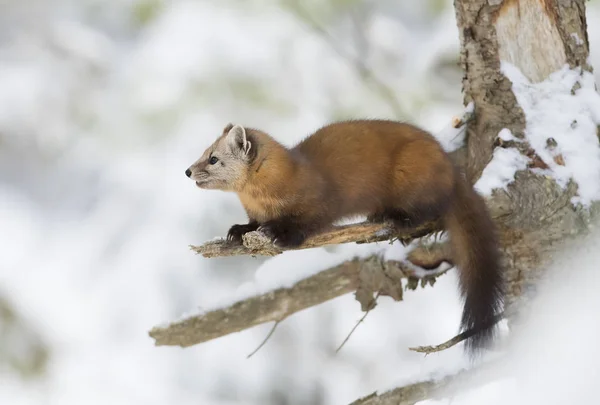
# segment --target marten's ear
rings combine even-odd
[[[227,124],[223,130],[222,135],[227,135],[231,129],[232,129],[234,125],[232,123],[228,123],[230,124]]]
[[[229,131],[226,138],[229,145],[233,151],[239,151],[246,155],[248,154],[251,148],[251,143],[247,140],[246,131],[242,126],[238,125],[234,125]]]

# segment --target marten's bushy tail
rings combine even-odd
[[[495,226],[489,214],[484,201],[457,171],[452,204],[444,219],[446,229],[450,232],[450,238],[455,264],[458,268],[461,292],[464,298],[464,306],[461,323],[461,330],[465,331],[469,330],[476,332],[465,341],[467,353],[475,356],[480,350],[488,345],[493,338],[497,316],[502,309],[504,294],[504,282],[500,262],[500,256]]]

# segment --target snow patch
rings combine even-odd
[[[524,170],[527,166],[529,159],[521,154],[517,149],[511,148],[495,148],[492,159],[483,172],[480,178],[476,183],[474,187],[481,195],[487,196],[491,195],[493,189],[505,189],[514,179],[516,172],[520,170]]]
[[[576,44],[579,45],[583,45],[584,43],[582,39],[581,39],[577,33],[571,33],[571,37],[574,39]]]
[[[516,138],[508,128],[503,128],[498,134],[498,136],[501,140],[506,141],[522,142],[523,141],[517,138]]]
[[[578,68],[572,69],[566,66],[550,75],[547,80],[539,83],[532,83],[513,65],[503,61],[500,66],[503,73],[513,84],[512,88],[517,100],[525,115],[526,121],[525,137],[537,154],[549,167],[548,173],[563,187],[572,179],[578,184],[578,196],[573,199],[572,204],[580,203],[585,206],[589,205],[592,201],[600,199],[600,146],[597,135],[597,126],[600,122],[600,97],[595,89],[595,81],[593,75]],[[581,88],[573,90],[577,83]]]
[[[465,112],[468,113],[473,113],[475,108],[474,102],[471,101],[465,108]]]

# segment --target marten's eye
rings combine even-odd
[[[213,156],[209,159],[209,163],[212,165],[216,164],[217,163],[219,159],[217,157]]]

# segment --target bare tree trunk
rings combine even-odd
[[[467,147],[468,151],[467,176],[473,180],[478,178],[491,158],[498,133],[506,127],[518,138],[525,139],[526,120],[512,90],[512,82],[501,73],[501,61],[510,63],[518,68],[532,84],[543,81],[566,64],[573,68],[580,66],[584,72],[592,69],[587,63],[589,48],[587,35],[584,0],[454,0],[461,45],[461,62],[464,73],[463,83],[465,103],[475,102],[475,119],[468,129]],[[575,208],[570,201],[578,189],[573,182],[565,190],[549,179],[526,170],[517,174],[515,182],[508,186],[508,191],[496,190],[490,202],[490,208],[501,230],[502,242],[506,260],[506,269],[509,285],[508,303],[512,303],[533,285],[544,265],[551,259],[557,242],[586,230],[590,218],[588,211]],[[519,146],[520,151],[533,159],[530,166],[537,167],[538,159],[526,143]]]

